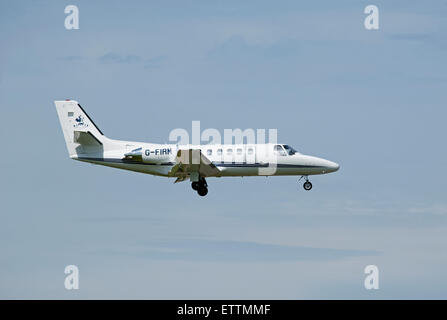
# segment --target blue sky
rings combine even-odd
[[[280,1],[175,1],[167,3],[151,1],[0,1],[0,91],[2,148],[0,190],[2,205],[0,213],[0,298],[266,298],[302,299],[313,298],[447,298],[446,253],[447,216],[445,158],[447,70],[446,2],[366,1]],[[201,128],[278,128],[278,140],[291,145],[301,152],[333,160],[342,166],[338,173],[311,178],[314,188],[306,193],[295,177],[209,179],[210,191],[206,198],[199,198],[187,183],[174,185],[172,180],[69,161],[53,101],[67,98],[77,99],[105,134],[112,138],[164,143],[173,128],[190,128],[192,120],[201,120]],[[367,32],[363,25],[365,6],[375,3],[380,9],[380,30]],[[80,291],[64,290],[64,266],[75,263],[80,268]],[[372,263],[380,269],[380,290],[365,291],[363,268]],[[70,3],[80,7],[80,30],[64,29],[64,7]]]

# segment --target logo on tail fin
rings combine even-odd
[[[88,127],[88,124],[84,123],[84,117],[81,115],[80,115],[75,119],[76,123],[75,125],[74,123],[74,127],[78,128],[81,127]]]

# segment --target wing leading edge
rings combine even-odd
[[[176,157],[176,164],[172,168],[168,174],[169,176],[174,177],[179,177],[175,182],[180,182],[185,180],[192,174],[198,174],[203,177],[219,176],[221,172],[206,156],[201,153],[201,150],[197,149],[184,149],[182,150],[178,150]]]

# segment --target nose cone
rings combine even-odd
[[[340,165],[336,163],[325,159],[312,156],[306,156],[300,155],[299,158],[302,162],[303,164],[308,165],[315,168],[315,173],[318,174],[324,174],[328,173],[335,172],[339,169]]]
[[[320,166],[322,169],[322,173],[327,173],[336,172],[339,168],[339,164],[336,163],[325,159],[319,158],[315,158],[315,165]]]
[[[326,160],[326,165],[325,165],[327,168],[327,172],[336,172],[339,168],[340,167],[339,164],[336,163],[331,161]]]

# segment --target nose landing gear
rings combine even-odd
[[[307,176],[303,176],[299,179],[301,180],[303,178],[306,180],[303,185],[303,188],[307,191],[311,190],[312,188],[312,184],[309,180]]]
[[[192,182],[191,185],[192,189],[196,191],[200,196],[204,196],[207,195],[208,192],[207,183],[205,179],[206,178],[201,177],[200,176],[199,181]]]
[[[307,191],[311,190],[312,188],[312,183],[310,181],[306,181],[303,185],[303,188]]]

